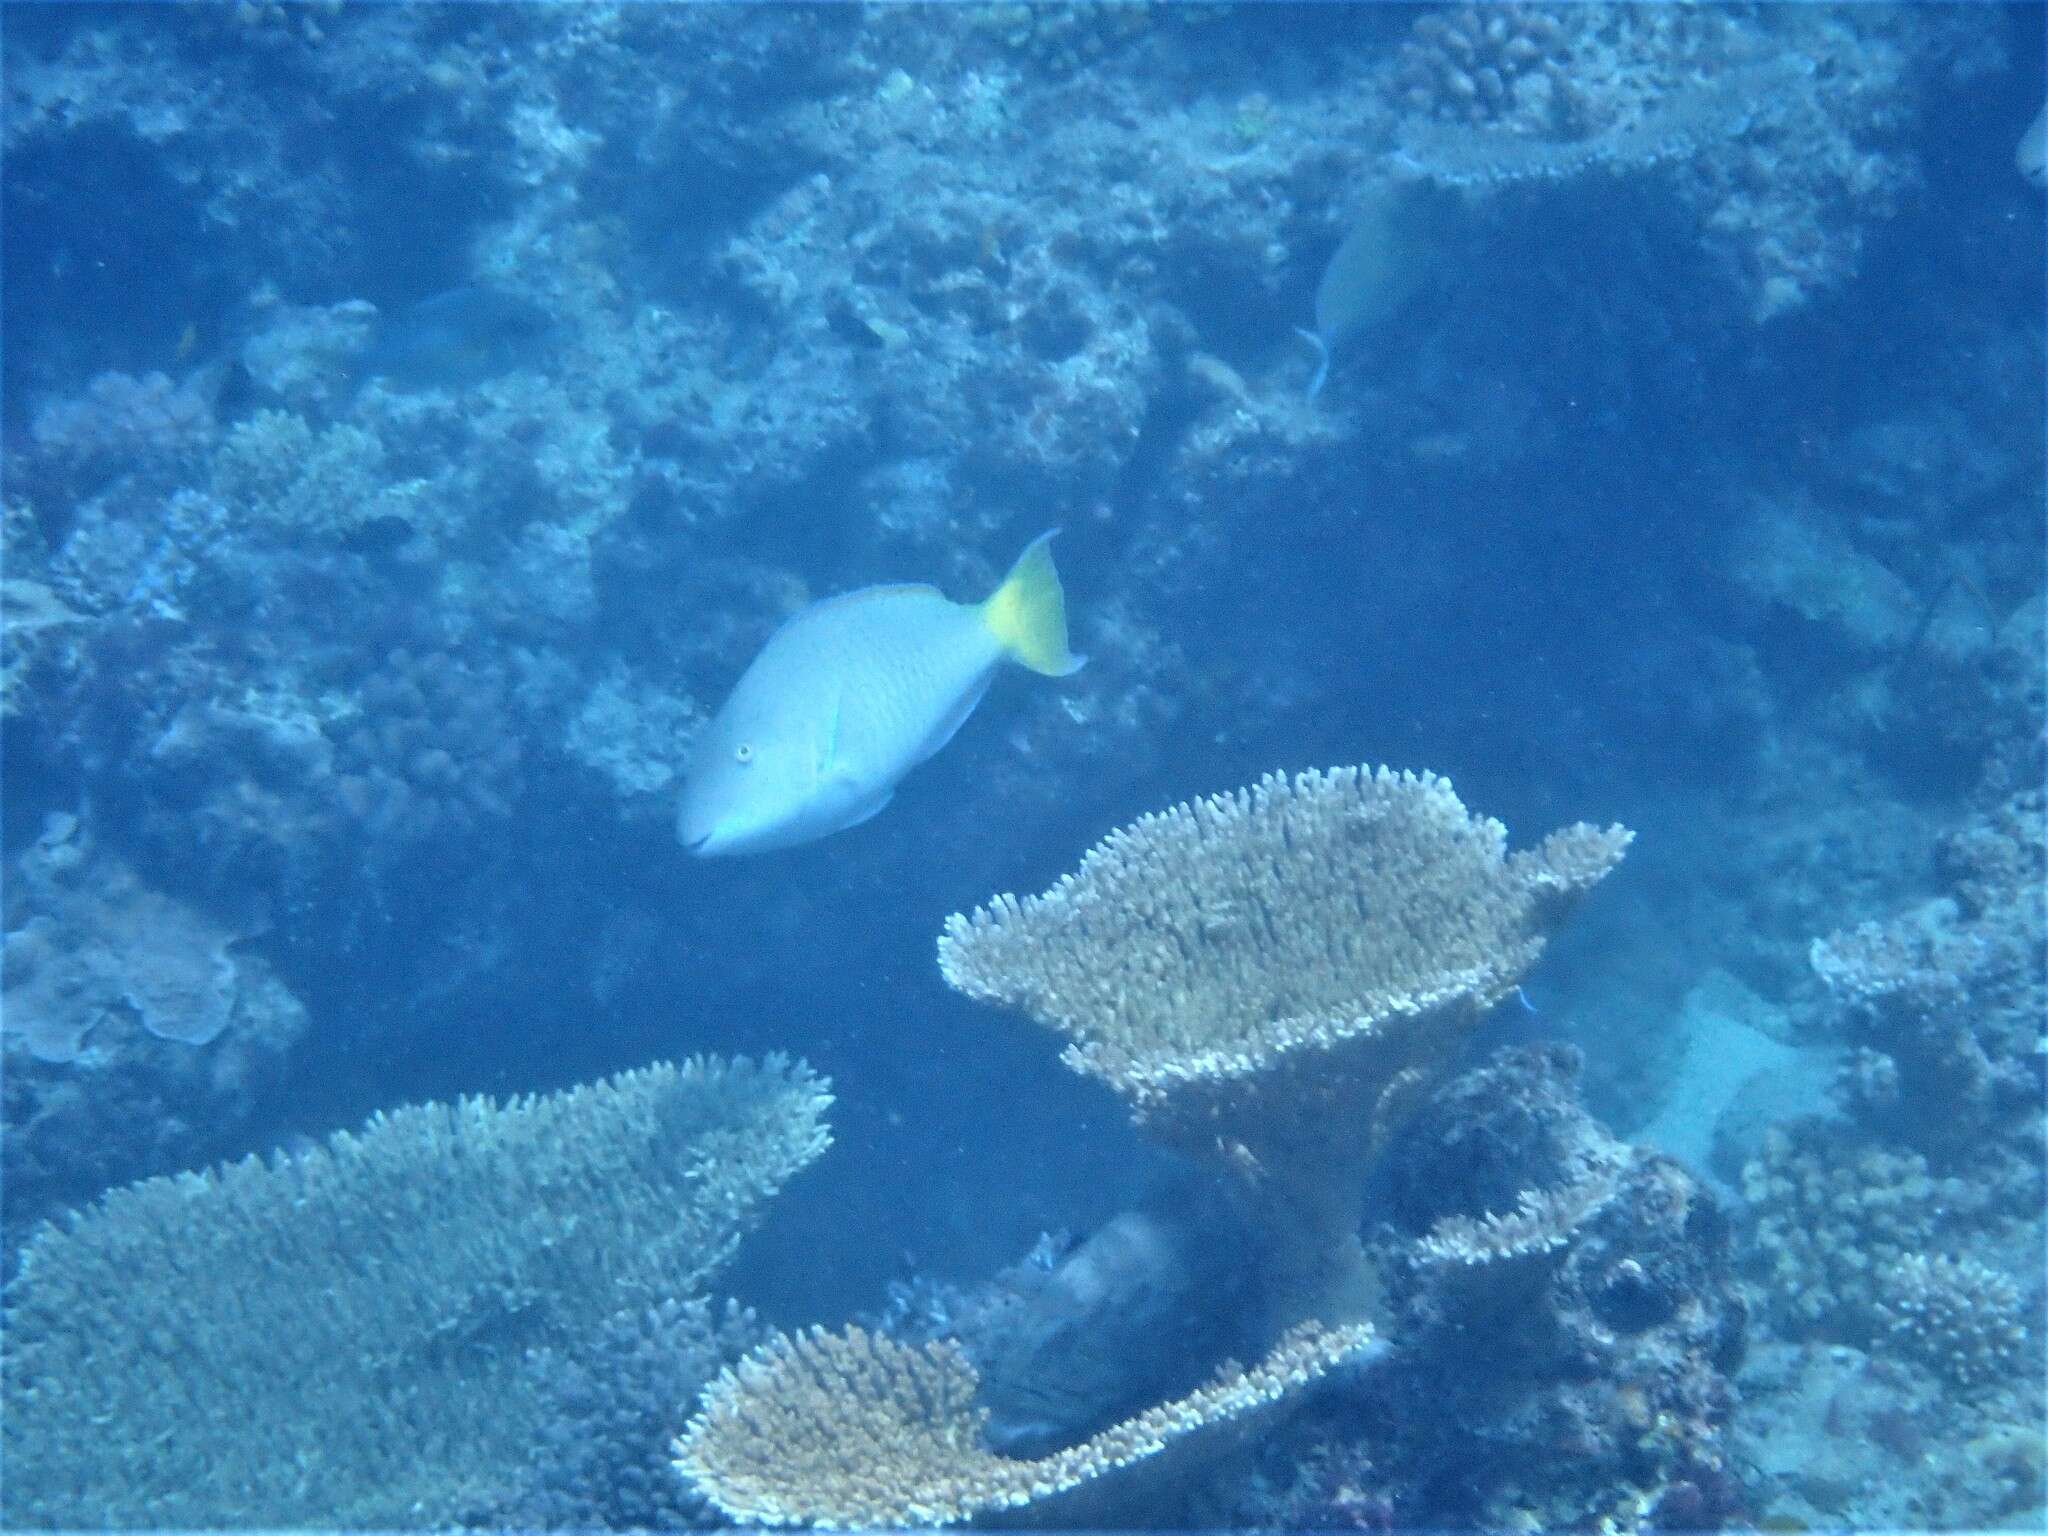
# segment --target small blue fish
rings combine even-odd
[[[1046,533],[1028,545],[1000,586],[981,604],[954,603],[928,584],[877,585],[818,602],[793,615],[769,640],[696,742],[677,820],[680,840],[700,857],[792,847],[855,826],[884,809],[905,774],[940,750],[977,706],[1001,664],[1008,659],[1047,676],[1069,676],[1085,662],[1068,649],[1064,599]]]

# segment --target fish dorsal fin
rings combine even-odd
[[[829,638],[835,650],[852,637],[866,632],[865,625],[890,622],[882,617],[892,603],[901,604],[905,599],[920,598],[948,602],[938,589],[927,584],[899,583],[870,586],[838,594],[810,603],[785,619],[774,638],[784,644],[814,642],[821,637]]]
[[[937,587],[923,583],[885,583],[856,589],[820,600],[806,611],[815,614],[854,607],[879,599],[912,595],[928,595],[945,600]]]

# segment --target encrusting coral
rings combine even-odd
[[[9,1238],[24,1234],[48,1209],[89,1199],[111,1185],[202,1163],[243,1147],[309,1034],[309,1011],[252,943],[259,919],[182,900],[155,886],[116,851],[90,806],[45,816],[40,835],[8,853],[0,914],[0,1183]]]
[[[1263,779],[1253,788],[1183,804],[1114,833],[1041,897],[1006,897],[948,922],[938,952],[946,980],[969,996],[1014,1007],[1070,1038],[1062,1059],[1124,1095],[1140,1128],[1172,1146],[1245,1175],[1271,1238],[1265,1256],[1280,1315],[1314,1315],[1335,1304],[1356,1274],[1360,1193],[1366,1166],[1475,1024],[1517,985],[1574,899],[1616,866],[1633,834],[1578,824],[1510,856],[1501,823],[1471,815],[1440,776],[1346,767]]]
[[[585,1340],[620,1308],[692,1295],[729,1256],[777,1188],[827,1147],[827,1084],[800,1063],[775,1057],[660,1064],[547,1097],[402,1107],[308,1152],[138,1183],[34,1236],[9,1291],[1,1425],[10,1526],[450,1525],[487,1503],[524,1467],[551,1401],[527,1371],[528,1351]]]
[[[286,1046],[305,1030],[304,1010],[259,958],[234,953],[246,935],[148,886],[116,855],[102,848],[82,817],[63,812],[46,818],[43,833],[23,855],[14,873],[26,915],[5,933],[4,1027],[39,1062],[70,1063],[104,1035],[140,1028],[155,1038],[200,1048],[229,1031],[275,1037]]]
[[[856,1328],[778,1336],[711,1384],[699,1413],[676,1443],[676,1467],[733,1520],[775,1526],[806,1524],[828,1529],[948,1525],[982,1514],[1037,1503],[1159,1454],[1181,1438],[1238,1419],[1319,1378],[1374,1343],[1369,1325],[1330,1329],[1307,1324],[1287,1334],[1261,1362],[1248,1369],[1226,1368],[1212,1382],[1183,1397],[1155,1406],[1080,1443],[1032,1460],[999,1456],[980,1443],[986,1410],[974,1406],[979,1376],[958,1346],[947,1341],[914,1347]]]

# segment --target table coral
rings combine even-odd
[[[620,1311],[574,1346],[534,1349],[525,1363],[532,1390],[548,1402],[523,1486],[475,1521],[491,1528],[675,1531],[719,1526],[723,1520],[672,1470],[669,1447],[705,1387],[722,1371],[765,1341],[766,1329],[748,1309],[692,1296]]]
[[[956,1345],[934,1343],[916,1349],[857,1328],[779,1336],[719,1377],[676,1445],[676,1466],[734,1520],[772,1526],[810,1525],[827,1530],[959,1524],[979,1515],[1039,1505],[1174,1449],[1176,1442],[1230,1424],[1314,1382],[1374,1344],[1369,1325],[1333,1329],[1304,1325],[1249,1368],[1228,1368],[1187,1396],[1158,1405],[1077,1444],[1031,1460],[996,1455],[977,1443],[984,1411],[974,1405],[978,1376]]]
[[[70,1526],[407,1525],[452,1523],[517,1477],[553,1404],[526,1365],[531,1347],[572,1348],[620,1307],[691,1296],[731,1255],[777,1189],[829,1146],[827,1084],[799,1063],[776,1057],[662,1063],[553,1095],[399,1107],[307,1151],[133,1184],[31,1238],[9,1297],[4,1419],[10,1521]]]
[[[1317,1289],[1342,1285],[1364,1170],[1407,1120],[1418,1093],[1487,1011],[1511,992],[1572,904],[1618,863],[1633,834],[1578,824],[1510,856],[1501,824],[1469,814],[1442,778],[1356,768],[1267,778],[1251,789],[1176,806],[1111,835],[1043,896],[1005,897],[948,922],[938,950],[945,979],[969,996],[1014,1007],[1069,1037],[1062,1059],[1123,1095],[1142,1130],[1239,1176],[1271,1221],[1272,1283],[1312,1310]]]

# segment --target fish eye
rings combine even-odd
[[[734,750],[735,760],[742,765],[750,763],[754,756],[754,750],[750,743],[739,743]]]

